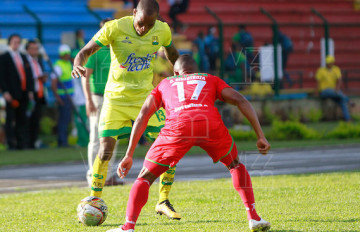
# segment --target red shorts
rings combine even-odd
[[[169,126],[165,125],[160,134],[149,150],[145,158],[144,165],[149,171],[155,175],[159,176],[168,169],[175,166],[184,155],[194,146],[198,146],[205,150],[212,159],[214,163],[221,162],[226,166],[230,164],[238,155],[236,146],[231,136],[221,120],[218,122],[196,121],[194,122],[185,123]]]

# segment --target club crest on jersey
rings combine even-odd
[[[141,71],[150,68],[150,66],[151,62],[154,57],[154,54],[147,54],[147,56],[143,57],[135,57],[135,53],[131,53],[127,58],[127,60],[123,63],[120,64],[120,68],[127,69],[127,71],[131,72],[136,71]]]
[[[129,37],[125,37],[125,40],[122,40],[122,43],[126,43],[131,44],[133,43],[129,40]]]
[[[152,36],[152,45],[157,45],[159,44],[158,40],[159,42],[158,37],[159,36]]]

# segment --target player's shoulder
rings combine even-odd
[[[165,22],[158,20],[156,20],[154,28],[156,29],[151,31],[156,34],[158,33],[171,34],[171,30],[168,24]]]
[[[170,28],[168,24],[165,22],[160,20],[156,20],[155,25],[158,27],[167,28],[165,29]]]
[[[114,19],[109,21],[105,23],[105,27],[109,27],[107,28],[114,27],[118,27],[120,25],[131,24],[132,22],[132,20],[133,16],[126,16],[118,19]]]

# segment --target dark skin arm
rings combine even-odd
[[[119,164],[118,168],[117,173],[120,178],[124,178],[128,173],[132,166],[133,161],[132,157],[135,149],[142,135],[146,129],[148,122],[150,118],[159,108],[161,103],[157,102],[155,97],[153,95],[149,95],[146,100],[137,118],[134,123],[129,142],[128,148],[125,156]]]
[[[73,70],[71,74],[73,78],[84,77],[85,77],[86,71],[87,70],[83,67],[87,62],[88,58],[93,54],[97,52],[101,47],[92,40],[90,40],[79,52],[76,56],[74,60]]]
[[[179,54],[173,43],[171,43],[171,45],[167,47],[165,47],[165,54],[167,58],[172,64],[173,65],[174,65],[176,61],[179,56]]]
[[[261,154],[266,155],[269,149],[270,149],[270,145],[266,139],[262,129],[255,111],[250,103],[245,97],[238,92],[231,88],[226,88],[222,90],[221,94],[225,102],[237,106],[238,108],[242,113],[249,121],[254,129],[258,139],[257,144],[258,149]]]

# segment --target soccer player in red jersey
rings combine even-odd
[[[231,174],[234,188],[239,194],[246,208],[251,231],[265,231],[270,228],[270,223],[259,217],[255,209],[255,203],[251,179],[244,165],[239,162],[236,145],[222,121],[219,113],[214,104],[215,100],[219,99],[236,106],[250,122],[258,138],[257,146],[260,153],[266,156],[270,146],[264,135],[255,112],[250,103],[239,93],[233,89],[218,77],[203,73],[196,73],[197,67],[192,57],[188,55],[181,55],[174,65],[174,71],[176,75],[163,80],[151,93],[147,98],[135,122],[131,135],[130,142],[126,155],[120,163],[118,169],[118,174],[122,179],[128,174],[133,162],[132,157],[137,143],[146,128],[149,118],[161,107],[165,108],[167,117],[165,124],[158,137],[149,150],[145,158],[144,165],[130,192],[126,213],[126,222],[122,227],[109,231],[125,231],[132,232],[142,208],[146,204],[150,186],[162,173],[175,166],[190,148],[194,146],[199,146],[205,150],[215,163],[220,161],[228,168]]]

